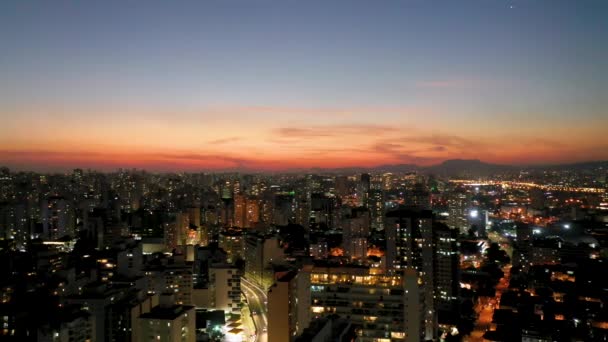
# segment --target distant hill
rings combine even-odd
[[[450,159],[439,164],[425,167],[412,164],[390,164],[373,167],[324,168],[316,168],[293,170],[290,172],[321,173],[350,174],[355,173],[362,173],[366,172],[379,173],[389,172],[394,173],[417,172],[436,175],[444,177],[455,177],[470,178],[485,177],[498,174],[517,172],[521,170],[535,171],[544,170],[573,170],[577,171],[592,170],[600,168],[604,168],[608,170],[608,161],[599,161],[565,164],[531,165],[508,165],[488,163],[475,159]]]
[[[447,160],[437,165],[431,166],[423,169],[424,172],[441,176],[460,177],[480,177],[512,171],[516,168],[512,166],[487,163],[474,159],[469,160],[461,159],[454,159],[452,160]]]

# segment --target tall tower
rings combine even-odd
[[[417,208],[427,210],[431,209],[431,203],[430,192],[426,189],[424,184],[420,183],[416,183],[410,193],[408,204]]]
[[[420,290],[420,285],[418,281],[418,274],[414,268],[409,268],[404,271],[403,281],[405,290],[404,301],[404,325],[406,333],[405,342],[420,342],[424,325],[421,317],[421,313],[424,309],[423,303],[421,303]]]
[[[380,231],[384,229],[384,215],[385,207],[384,198],[384,194],[382,190],[371,190],[369,196],[369,207],[371,218],[371,227],[372,229]]]
[[[469,205],[470,200],[468,194],[463,191],[455,191],[450,193],[448,197],[448,227],[458,229],[462,233],[466,233],[469,227],[468,226],[467,210]]]
[[[371,177],[368,173],[363,173],[360,178],[360,181],[358,185],[357,194],[359,201],[359,205],[362,206],[367,206],[368,204],[368,200],[369,192],[371,184]]]
[[[396,272],[400,270],[412,269],[416,270],[422,283],[421,296],[424,308],[422,318],[424,322],[424,339],[432,339],[436,336],[437,326],[437,315],[434,298],[434,277],[433,226],[432,212],[428,210],[399,209],[386,213],[387,221],[385,229],[387,247],[386,258],[388,268]]]
[[[245,228],[246,214],[247,210],[246,205],[247,205],[245,195],[234,195],[234,217],[233,221],[235,226],[241,228]]]
[[[292,341],[294,336],[301,334],[304,329],[308,327],[310,320],[310,308],[308,304],[311,302],[310,283],[310,274],[305,272],[299,273],[292,271],[278,278],[268,291],[267,295],[268,301],[268,341]]]
[[[368,210],[364,208],[355,208],[350,216],[346,218],[343,230],[343,244],[346,255],[347,255],[353,259],[365,259],[367,255],[367,243],[369,234],[370,222],[370,215]]]
[[[437,307],[448,310],[453,308],[453,305],[457,303],[460,286],[459,281],[459,258],[457,237],[458,239],[458,229],[452,229],[442,223],[433,222],[433,231],[434,277],[434,290]]]

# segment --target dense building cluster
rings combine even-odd
[[[602,276],[608,269],[608,199],[605,168],[590,171],[522,170],[488,176],[436,175],[418,170],[305,174],[257,174],[217,173],[157,174],[134,170],[102,173],[77,169],[65,174],[41,174],[0,169],[0,338],[9,340],[66,341],[320,341],[403,342],[460,340],[465,336],[473,341],[510,341],[599,340],[608,338],[607,283]]]

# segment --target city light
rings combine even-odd
[[[53,341],[276,342],[315,341],[404,342],[427,341],[608,341],[606,278],[608,271],[608,81],[607,0],[577,1],[387,1],[146,1],[0,1],[0,261],[0,341]]]

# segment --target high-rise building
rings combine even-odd
[[[406,341],[419,342],[422,335],[423,319],[421,314],[420,281],[416,272],[412,270],[409,274],[404,274],[402,270],[391,275],[378,273],[376,269],[359,266],[350,266],[308,265],[301,270],[298,276],[306,276],[310,281],[310,305],[305,303],[301,305],[310,308],[311,318],[315,319],[336,314],[346,318],[356,327],[357,341],[367,342],[380,341]],[[299,297],[299,303],[303,302],[305,298]]]
[[[244,226],[245,228],[249,228],[253,227],[260,222],[260,207],[258,199],[248,198],[246,202],[246,208]]]
[[[367,244],[370,228],[370,211],[363,207],[359,208],[352,209],[351,214],[344,219],[343,234],[343,245],[345,254],[353,259],[365,259],[367,256]]]
[[[284,258],[284,253],[279,244],[279,240],[274,236],[266,236],[256,233],[248,233],[245,239],[245,276],[248,280],[257,284],[264,288],[270,286],[274,279],[271,267],[272,263],[281,263]]]
[[[241,287],[240,285],[241,271],[237,268],[229,264],[213,264],[210,268],[210,283],[213,287],[213,300],[214,308],[223,310],[227,313],[240,314],[241,310]]]
[[[273,218],[274,224],[280,226],[284,226],[288,224],[295,217],[294,208],[295,208],[294,197],[288,194],[276,194],[274,200],[274,209]]]
[[[375,189],[370,191],[369,198],[369,203],[368,207],[370,211],[371,221],[371,229],[378,231],[384,230],[385,201],[384,196],[384,191]]]
[[[158,306],[154,307],[150,312],[142,314],[138,319],[141,334],[140,341],[183,342],[192,342],[196,341],[195,309],[193,306],[175,305],[173,299],[168,296],[163,295]]]
[[[149,290],[153,293],[160,294],[170,292],[175,296],[176,304],[185,305],[190,305],[192,302],[193,278],[193,270],[192,265],[186,263],[182,256],[174,256],[170,258],[163,258],[152,264],[147,265],[144,269],[144,274],[148,276],[150,280]]]
[[[425,188],[424,184],[420,183],[416,183],[413,188],[409,191],[409,195],[406,200],[406,204],[413,207],[426,210],[431,209],[431,201],[430,192]]]
[[[336,208],[338,202],[336,197],[335,197],[321,193],[313,193],[311,196],[311,207],[310,218],[312,223],[319,224],[324,224],[331,228],[335,228],[336,221],[336,216],[338,212]]]
[[[152,299],[147,296],[139,296],[134,288],[128,285],[123,285],[110,287],[106,284],[93,283],[82,288],[80,293],[68,296],[65,301],[67,305],[81,305],[91,315],[91,319],[94,327],[92,341],[100,341],[117,340],[118,336],[123,334],[124,330],[114,329],[113,324],[120,320],[118,316],[125,317],[129,314],[131,306],[127,307],[124,303],[129,302],[133,307]],[[121,328],[128,329],[133,328],[125,321]],[[143,309],[145,313],[145,303]]]
[[[311,242],[309,248],[311,258],[312,257],[315,259],[324,259],[328,257],[329,252],[328,243],[326,239],[324,238],[317,238],[317,239]]]
[[[419,279],[418,272],[413,268],[406,268],[403,272],[404,299],[404,316],[405,342],[418,342],[422,341],[426,323],[423,318],[425,315],[425,307],[421,289],[421,283]]]
[[[452,229],[441,223],[433,223],[433,252],[434,258],[433,273],[435,300],[438,308],[449,310],[454,308],[457,303],[460,286],[459,281],[459,256],[458,237],[459,233],[457,229]]]
[[[337,197],[343,198],[349,195],[349,185],[348,178],[347,176],[339,175],[341,176],[336,176],[335,181],[335,193]]]
[[[299,198],[296,203],[295,223],[304,227],[306,231],[309,231],[310,225],[310,201],[303,198]]]
[[[142,243],[138,241],[128,240],[120,247],[122,247],[117,253],[117,275],[128,278],[133,278],[141,276],[143,263],[143,247]]]
[[[369,174],[365,173],[361,174],[359,183],[357,189],[357,195],[360,207],[361,206],[367,206],[368,204],[368,199],[369,193],[371,186],[371,177]]]
[[[417,271],[422,282],[422,295],[424,306],[423,317],[425,324],[424,335],[427,340],[435,337],[437,329],[437,314],[434,299],[434,270],[433,235],[432,229],[433,225],[432,212],[428,210],[400,209],[386,213],[387,220],[385,230],[387,247],[386,258],[388,268],[395,271],[412,268]]]
[[[189,227],[190,223],[190,219],[188,213],[177,212],[171,215],[171,222],[167,223],[167,228],[164,233],[166,249],[169,251],[175,250],[178,246],[185,245],[187,240]]]
[[[461,233],[466,234],[468,229],[470,228],[468,225],[467,213],[470,203],[470,196],[466,192],[462,191],[454,191],[448,195],[448,214],[449,214],[447,222],[449,227],[452,228],[458,229]]]
[[[18,248],[23,248],[26,242],[30,237],[30,230],[29,232],[27,209],[25,205],[13,203],[0,203],[0,239],[14,240]]]
[[[244,228],[246,219],[247,209],[247,203],[245,195],[234,195],[234,215],[233,222],[234,226],[240,228]]]
[[[384,173],[382,176],[382,189],[386,191],[391,189],[392,187],[393,178],[393,174],[391,173]]]
[[[489,216],[488,211],[477,207],[471,207],[466,211],[467,223],[467,227],[473,230],[476,235],[482,237],[486,237],[486,227],[489,221]]]
[[[74,209],[66,199],[62,197],[51,197],[44,201],[41,210],[43,230],[43,238],[51,240],[56,240],[65,236],[75,236],[75,220]]]
[[[198,207],[191,207],[187,209],[189,220],[189,226],[195,229],[196,229],[200,228],[201,224],[201,209]]]
[[[309,302],[310,298],[310,279],[306,273],[298,273],[294,271],[281,276],[269,289],[267,294],[268,304],[268,341],[293,341],[297,335],[301,334],[304,329],[308,327],[310,320]]]
[[[44,324],[38,328],[36,340],[43,342],[47,341],[58,342],[83,342],[92,341],[95,335],[95,327],[93,318],[90,314],[76,306],[71,306],[60,310],[49,316],[50,322]],[[4,325],[4,329],[8,331],[8,324],[5,320]]]
[[[521,222],[516,223],[516,236],[513,253],[513,266],[518,266],[522,268],[522,270],[527,271],[530,266],[531,261],[532,257],[531,253],[532,251],[533,233],[533,229],[529,224]]]
[[[219,235],[219,247],[223,249],[227,254],[227,262],[233,262],[239,259],[243,258],[245,245],[243,233],[242,230],[232,229],[222,231]]]

